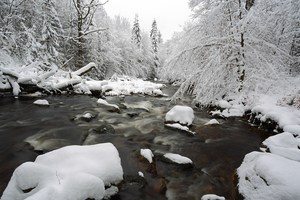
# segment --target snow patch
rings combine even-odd
[[[191,131],[190,130],[187,126],[184,126],[178,123],[173,123],[175,124],[165,124],[165,126],[172,128],[173,128],[185,131],[194,135],[196,133]]]

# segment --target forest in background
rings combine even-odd
[[[287,104],[292,104],[295,100],[300,99],[299,82],[300,69],[299,65],[300,45],[300,6],[297,0],[194,0],[187,1],[194,14],[192,19],[186,23],[183,32],[175,33],[172,39],[163,43],[155,20],[150,34],[139,29],[138,16],[135,17],[134,24],[130,24],[129,20],[120,16],[111,19],[106,13],[103,5],[110,2],[101,2],[94,0],[70,0],[66,1],[44,0],[39,1],[29,0],[1,0],[0,5],[0,65],[10,68],[21,67],[45,72],[56,68],[64,70],[76,70],[91,62],[96,63],[96,70],[89,74],[91,78],[102,79],[110,77],[114,74],[122,74],[147,79],[157,77],[163,80],[180,85],[175,97],[188,93],[193,95],[196,101],[206,106],[216,99],[236,100],[249,103],[262,94],[280,95],[287,99]]]
[[[44,0],[39,1],[31,0],[4,0],[0,2],[0,55],[1,59],[0,64],[3,66],[13,65],[34,67],[38,70],[42,70],[46,71],[56,67],[65,70],[76,70],[86,65],[90,62],[96,63],[96,71],[90,75],[94,78],[101,79],[112,76],[114,73],[127,75],[144,78],[154,77],[156,68],[158,66],[156,53],[152,48],[153,40],[153,33],[150,34],[139,29],[138,19],[137,15],[135,21],[138,24],[131,25],[128,19],[118,16],[112,19],[107,14],[104,9],[104,5],[109,2],[101,2],[94,0],[72,0],[66,1]],[[161,36],[156,29],[154,37]],[[133,38],[134,34],[138,34],[140,38]]]

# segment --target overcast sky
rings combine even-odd
[[[156,19],[159,31],[160,30],[164,40],[170,39],[173,33],[173,32],[181,30],[181,28],[184,23],[190,16],[191,12],[188,7],[188,0],[109,0],[109,2],[104,6],[109,16],[114,17],[112,16],[119,15],[128,18],[132,24],[135,14],[139,15],[140,26],[142,30],[150,31],[153,19]]]

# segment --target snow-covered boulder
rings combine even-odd
[[[50,105],[48,101],[44,99],[39,99],[35,101],[34,100],[33,104],[43,106],[49,106]]]
[[[187,157],[179,155],[179,154],[170,153],[166,153],[165,155],[164,153],[164,157],[173,162],[179,164],[191,164],[193,163],[191,159]]]
[[[151,150],[149,149],[141,149],[140,152],[141,156],[142,156],[150,162],[148,163],[152,163],[153,162],[153,158],[154,156]]]
[[[174,122],[179,123],[183,125],[191,125],[194,119],[194,112],[192,108],[187,106],[175,105],[170,111],[166,113],[165,120],[167,122]]]
[[[300,182],[300,163],[274,154],[257,152],[253,152],[246,155],[242,164],[237,171],[239,178],[239,192],[248,200],[256,200],[260,199],[269,200],[279,199],[290,200],[300,199],[300,192],[299,188]]]
[[[19,166],[14,172],[9,183],[0,200],[22,200],[26,199],[31,200],[65,200],[69,199],[76,200],[84,200],[89,198],[91,199],[100,200],[106,195],[105,190],[105,185],[117,184],[123,180],[123,171],[119,155],[117,150],[110,142],[101,144],[86,146],[69,146],[38,156],[34,162],[27,162]]]

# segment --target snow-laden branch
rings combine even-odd
[[[72,72],[72,75],[75,75],[80,76],[90,71],[91,69],[96,68],[96,64],[93,62],[92,62],[87,65],[74,72]]]
[[[4,76],[5,75],[15,78],[16,79],[20,78],[19,77],[19,75],[15,72],[5,68],[1,67],[0,66],[0,70]]]

